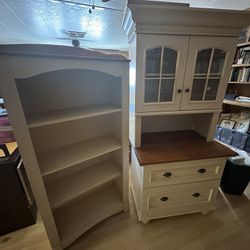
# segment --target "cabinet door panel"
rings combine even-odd
[[[152,111],[179,110],[180,108],[181,92],[183,85],[184,73],[188,47],[189,37],[160,35],[154,35],[138,34],[137,39],[136,85],[136,112]]]
[[[234,51],[236,47],[236,38],[216,37],[201,37],[195,36],[190,38],[190,43],[185,74],[185,81],[184,88],[185,90],[182,96],[181,106],[181,110],[200,109],[219,109],[221,108],[230,72],[231,64],[233,60]]]

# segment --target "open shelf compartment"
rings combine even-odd
[[[88,196],[74,202],[63,208],[54,211],[54,216],[58,230],[62,243],[62,247],[64,248],[68,246],[85,232],[98,223],[105,219],[114,214],[122,211],[124,207],[121,194],[112,183]]]
[[[52,209],[56,209],[66,204],[71,202],[78,197],[86,194],[102,185],[103,185],[121,176],[121,168],[112,158],[107,160],[103,161],[85,168],[72,174],[64,176],[58,179],[47,184],[47,188],[48,196]]]
[[[95,158],[100,156],[114,151],[122,148],[121,142],[117,138],[110,134],[85,141],[78,143],[70,145],[44,153],[38,156],[38,159],[43,178],[49,175],[54,174],[59,171],[63,171],[63,170],[75,165]]]

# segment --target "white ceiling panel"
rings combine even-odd
[[[0,0],[0,43],[43,43],[71,45],[71,40],[66,33],[69,31],[87,32],[85,36],[80,42],[82,47],[116,49],[127,49],[128,46],[125,34],[121,27],[123,15],[123,11],[126,5],[126,0],[114,0],[104,3],[100,0],[67,0],[69,3],[58,2],[58,0]],[[204,1],[192,0],[188,1],[184,0],[173,0],[170,2],[181,2],[190,3],[191,6],[198,7],[233,9],[245,9],[250,7],[250,0],[239,0],[235,1],[223,0],[210,0]],[[117,9],[117,10],[90,8],[92,13],[89,13],[89,7],[78,5],[81,4],[93,5],[100,6]],[[80,4],[71,4],[75,2]]]

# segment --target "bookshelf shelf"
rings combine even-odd
[[[50,125],[65,122],[80,119],[93,117],[101,115],[109,114],[119,112],[122,110],[119,106],[111,105],[91,105],[93,106],[82,107],[78,107],[66,109],[47,112],[44,112],[35,114],[27,115],[28,127],[31,128],[42,126]]]
[[[233,68],[236,67],[250,67],[250,64],[233,64],[232,66]]]
[[[250,45],[250,41],[248,42],[246,42],[238,44],[237,47],[242,47]]]
[[[250,67],[250,63],[244,63],[242,64],[234,64],[233,63],[232,68],[243,67]]]
[[[223,103],[224,104],[236,106],[250,108],[250,103],[240,102],[229,100],[225,100],[224,98]]]
[[[249,84],[250,86],[250,82],[242,82],[232,81],[227,82],[230,84]]]

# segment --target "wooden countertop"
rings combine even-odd
[[[215,141],[207,142],[205,138],[193,131],[176,131],[172,132],[148,133],[142,135],[142,147],[134,149],[136,154],[140,165],[148,165],[174,162],[185,161],[198,160],[212,158],[229,157],[236,156],[237,153],[219,143]]]

